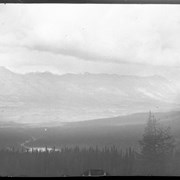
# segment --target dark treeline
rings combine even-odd
[[[80,176],[85,170],[90,169],[102,169],[107,171],[111,175],[129,175],[133,173],[133,169],[135,158],[135,152],[130,148],[124,152],[118,151],[116,147],[112,147],[110,148],[106,147],[102,149],[97,148],[88,148],[80,149],[79,147],[71,148],[66,147],[61,149],[61,151],[54,151],[56,150],[49,151],[47,150],[43,152],[41,151],[35,151],[29,152],[31,151],[15,150],[16,149],[10,150],[0,150],[0,174],[4,176],[62,176],[66,175],[73,176]]]
[[[90,169],[102,169],[106,171],[111,175],[125,176],[138,175],[180,175],[180,152],[175,152],[171,159],[163,162],[158,161],[154,163],[152,168],[149,168],[151,164],[143,160],[140,154],[137,153],[130,148],[123,152],[116,149],[116,147],[99,149],[97,148],[80,149],[77,147],[73,148],[62,148],[61,151],[47,151],[49,150],[43,152],[39,151],[32,151],[34,152],[15,150],[0,150],[0,172],[1,176],[44,176],[42,177],[51,176],[80,176],[85,170]],[[156,169],[156,172],[153,170]]]

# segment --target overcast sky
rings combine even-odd
[[[125,74],[148,75],[158,74],[172,78],[180,76],[180,5],[117,5],[83,4],[85,5],[71,4],[11,4],[5,5],[1,4],[0,9],[0,66],[5,66],[14,71],[21,73],[33,71],[50,71],[56,73],[82,73],[86,72],[95,73],[110,73]]]

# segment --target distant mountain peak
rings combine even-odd
[[[3,74],[1,73],[6,74],[13,74],[13,72],[7,68],[3,66],[0,66],[0,73]]]
[[[9,70],[5,67],[4,66],[0,66],[0,71],[11,71]]]
[[[48,76],[53,76],[70,77],[78,77],[95,78],[99,77],[100,78],[116,78],[135,79],[147,78],[150,79],[165,80],[166,78],[162,76],[155,74],[151,76],[146,76],[130,75],[121,75],[117,74],[101,73],[94,73],[86,72],[77,74],[75,73],[58,74],[54,73],[50,71],[45,71],[41,72],[41,71],[34,72],[30,72],[23,74],[16,73],[12,71],[6,67],[2,66],[0,66],[0,73],[7,74],[11,74],[28,75],[36,75],[45,77]]]

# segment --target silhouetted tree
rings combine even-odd
[[[139,142],[141,146],[141,156],[144,163],[143,166],[145,168],[141,168],[146,171],[144,172],[150,175],[164,174],[167,169],[168,162],[172,156],[174,147],[174,139],[170,132],[170,127],[163,127],[160,123],[154,116],[150,111],[147,124],[143,137],[143,139]]]

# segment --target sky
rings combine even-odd
[[[4,66],[15,72],[24,73],[38,71],[49,71],[60,74],[69,73],[105,73],[125,75],[142,75],[144,76],[158,74],[174,80],[180,76],[180,5],[159,5],[107,4],[14,4],[0,4],[0,66]]]

